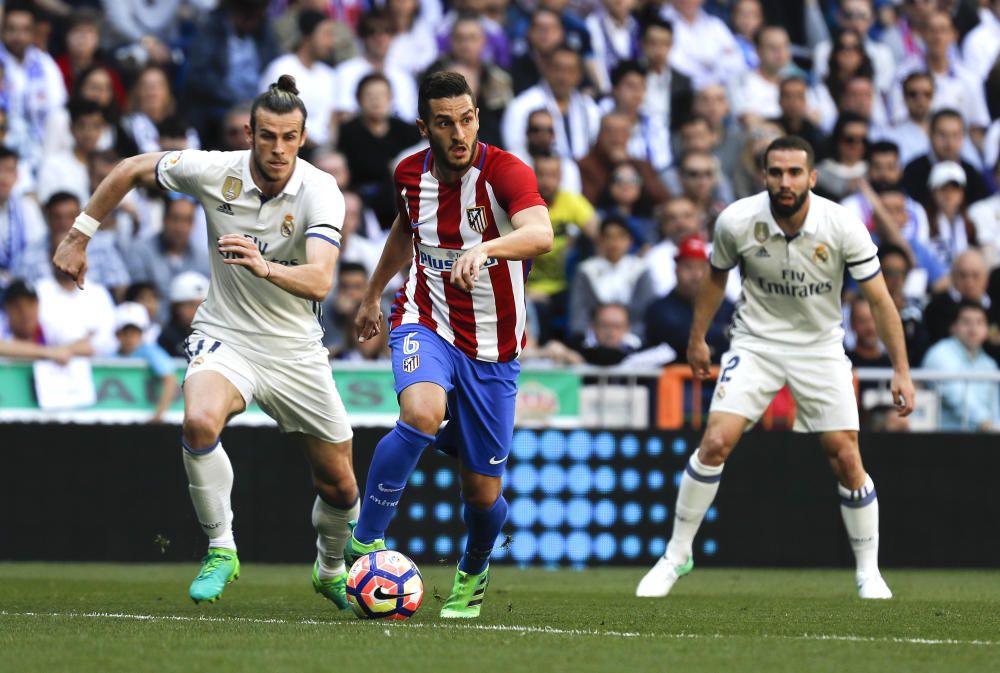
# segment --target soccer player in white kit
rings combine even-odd
[[[312,513],[318,552],[312,575],[314,589],[344,610],[348,607],[343,549],[349,533],[348,522],[358,516],[358,494],[352,463],[352,432],[321,341],[318,307],[330,290],[338,256],[345,205],[335,179],[296,157],[306,138],[306,111],[291,76],[284,75],[253,101],[250,124],[245,128],[252,149],[233,152],[179,151],[138,155],[122,161],[102,182],[55,255],[55,264],[83,286],[86,269],[86,246],[100,222],[134,186],[157,187],[191,194],[205,208],[210,242],[215,241],[218,254],[212,256],[212,279],[207,299],[198,309],[186,347],[189,361],[184,384],[183,458],[197,519],[209,538],[208,552],[189,592],[194,602],[218,600],[226,584],[238,578],[240,569],[233,532],[230,496],[234,472],[218,437],[230,416],[241,413],[253,399],[284,431],[301,435],[317,494]]]
[[[692,541],[717,492],[725,461],[745,431],[758,420],[781,387],[788,385],[798,405],[794,430],[818,434],[838,482],[842,516],[857,563],[856,582],[860,598],[887,599],[893,595],[878,571],[878,504],[874,483],[863,467],[858,444],[859,421],[850,363],[843,350],[841,291],[845,269],[855,279],[872,308],[880,338],[886,346],[893,363],[892,395],[901,416],[913,410],[914,390],[909,371],[901,322],[881,275],[876,248],[862,222],[842,206],[811,193],[816,181],[813,150],[805,140],[789,135],[772,141],[764,156],[766,192],[737,201],[722,212],[715,225],[711,272],[702,283],[696,302],[687,356],[694,374],[703,380],[709,377],[710,355],[704,334],[723,297],[729,270],[739,265],[743,274],[742,295],[734,315],[730,350],[723,357],[705,432],[682,477],[675,508],[674,530],[664,555],[637,585],[637,597],[663,597],[693,566]]]

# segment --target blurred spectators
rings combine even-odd
[[[623,115],[630,120],[631,130],[627,146],[629,157],[647,160],[658,171],[663,171],[672,161],[669,133],[663,118],[649,116],[643,105],[646,94],[646,69],[636,61],[622,61],[611,71],[611,97],[602,101],[600,105],[602,112],[614,111]]]
[[[632,249],[640,248],[656,238],[655,226],[652,217],[652,204],[644,192],[642,178],[633,165],[623,162],[615,167],[611,175],[609,184],[597,203],[598,210],[602,217],[612,216],[621,218],[630,231]]]
[[[832,132],[829,156],[816,165],[817,178],[815,190],[818,194],[839,202],[858,189],[858,181],[866,175],[868,166],[865,160],[869,127],[868,119],[853,113],[844,113],[837,120]]]
[[[745,71],[732,82],[730,98],[733,102],[733,112],[744,126],[751,126],[763,119],[778,117],[781,112],[779,105],[779,84],[783,76],[787,76],[792,65],[789,39],[787,31],[779,26],[766,26],[758,30],[754,38],[755,47],[759,56],[759,64],[756,68]]]
[[[603,220],[597,242],[597,254],[580,263],[573,278],[569,299],[569,334],[579,337],[586,332],[593,310],[600,304],[620,304],[628,307],[631,329],[637,336],[642,334],[646,308],[654,298],[651,279],[642,259],[629,253],[633,240],[629,227],[622,217],[612,215]]]
[[[951,336],[937,343],[927,352],[922,365],[926,369],[950,372],[995,372],[999,369],[996,361],[984,352],[983,346],[987,339],[988,325],[986,311],[981,304],[974,302],[962,302],[958,307],[950,330]],[[941,415],[939,426],[942,430],[959,430],[985,432],[995,432],[1000,426],[1000,387],[996,382],[956,380],[936,383],[935,387],[941,399]]]
[[[338,84],[334,69],[327,62],[335,44],[334,21],[319,11],[306,10],[298,13],[299,40],[293,52],[284,54],[267,64],[259,81],[258,90],[263,92],[283,74],[289,74],[295,78],[300,97],[307,111],[306,126],[308,147],[328,145],[336,135],[335,100],[338,88]]]
[[[187,357],[185,342],[192,331],[191,323],[198,308],[208,295],[209,279],[196,271],[186,271],[173,278],[168,296],[170,304],[170,318],[161,333],[157,343],[172,357]]]
[[[46,155],[42,161],[37,181],[37,195],[40,201],[45,202],[56,192],[68,192],[74,194],[82,204],[90,198],[90,182],[88,170],[88,161],[90,154],[96,150],[101,137],[107,133],[109,129],[103,110],[97,102],[86,100],[71,100],[68,105],[73,144],[69,151],[57,152]]]
[[[965,127],[960,113],[949,107],[933,113],[929,125],[930,148],[928,152],[907,164],[904,170],[903,180],[909,194],[919,202],[926,203],[929,195],[928,179],[932,168],[936,163],[943,161],[959,162],[965,174],[965,203],[973,203],[986,197],[989,193],[985,180],[976,168],[962,157],[962,149],[965,136]]]
[[[831,133],[839,117],[839,106],[845,90],[852,79],[859,76],[873,80],[873,65],[862,47],[863,42],[861,34],[852,29],[844,29],[834,36],[828,64],[828,73],[812,87],[810,106],[820,128],[826,133]],[[885,122],[885,116],[883,108],[880,121]]]
[[[167,149],[160,140],[164,125],[175,119],[181,119],[181,124],[185,126],[188,147],[195,149],[200,148],[200,138],[195,128],[186,128],[186,121],[178,116],[178,106],[171,88],[168,74],[161,66],[149,65],[140,71],[130,91],[128,114],[122,120],[123,127],[140,152],[154,152]],[[185,108],[194,118],[201,111],[210,110],[207,98]],[[219,111],[219,118],[225,113],[225,108]]]
[[[746,70],[746,65],[740,48],[730,30],[722,20],[707,13],[703,8],[704,0],[675,0],[670,4],[664,4],[661,10],[661,16],[673,24],[674,46],[670,54],[671,65],[691,77],[696,89],[711,83],[729,82]]]
[[[250,103],[239,103],[228,110],[223,119],[223,134],[220,149],[226,151],[246,150],[251,148],[249,129],[250,123]]]
[[[392,43],[386,58],[388,64],[406,72],[413,78],[425,71],[438,55],[439,51],[434,32],[438,24],[432,23],[441,16],[434,16],[434,3],[415,0],[385,0],[384,7],[392,35]]]
[[[553,117],[547,109],[541,108],[530,112],[526,132],[526,156],[517,155],[530,166],[534,167],[533,156],[557,156],[555,145],[555,131]],[[578,193],[582,192],[580,169],[576,161],[571,157],[559,157],[561,162],[561,178],[560,189],[570,192]]]
[[[871,64],[877,89],[883,93],[888,91],[892,83],[896,68],[891,49],[870,37],[875,19],[871,0],[841,0],[837,17],[838,25],[841,29],[854,31],[857,35],[863,36],[863,46],[864,52]],[[828,74],[833,43],[829,40],[818,43],[813,53],[813,77],[818,81],[823,80]]]
[[[872,367],[892,367],[892,363],[884,346],[879,339],[871,309],[867,299],[859,295],[852,300],[850,306],[850,328],[855,337],[855,347],[845,352],[855,368]],[[867,383],[868,387],[874,387],[873,383]]]
[[[107,61],[101,49],[100,34],[104,16],[98,11],[88,8],[80,8],[69,15],[65,39],[66,51],[55,59],[62,74],[66,90],[74,93],[81,88],[79,78],[84,73],[98,68],[109,77],[108,85],[113,99],[104,104],[112,104],[120,110],[125,106],[126,91],[119,74]],[[118,9],[127,3],[106,3]],[[109,22],[113,21],[113,17],[109,17]]]
[[[976,237],[989,266],[993,268],[1000,265],[1000,194],[996,194],[971,204],[968,209],[968,216],[975,227]],[[994,183],[1000,185],[1000,161],[993,168]]]
[[[124,297],[124,302],[134,302],[140,304],[146,309],[149,319],[148,326],[145,328],[143,338],[145,342],[157,343],[162,330],[160,318],[162,302],[161,295],[153,283],[146,281],[139,281],[131,284],[126,290]]]
[[[3,295],[0,317],[0,356],[6,357],[30,359],[49,359],[65,365],[73,356],[89,356],[94,353],[88,338],[82,338],[66,345],[49,345],[39,319],[39,303],[38,296],[33,287],[20,280],[16,280],[9,285]]]
[[[515,94],[519,94],[539,83],[543,67],[550,59],[556,48],[565,42],[565,33],[558,13],[540,7],[531,16],[523,51],[514,58],[510,70]]]
[[[209,261],[204,245],[199,241],[194,241],[191,236],[197,210],[201,208],[193,198],[185,194],[170,192],[163,200],[163,228],[159,234],[141,239],[131,246],[128,253],[128,268],[132,281],[147,281],[153,283],[158,294],[165,297],[169,295],[172,282],[180,274],[193,270],[207,277],[210,273]],[[167,308],[163,306],[157,317],[157,321],[164,322],[169,318]]]
[[[612,89],[611,74],[620,63],[638,58],[641,52],[640,41],[640,24],[632,14],[636,6],[636,0],[602,0],[601,8],[587,17],[586,22],[594,55],[596,87],[600,92],[607,93]]]
[[[18,173],[22,170],[17,152],[0,145],[0,286],[6,285],[14,276],[25,276],[26,255],[30,255],[29,249],[45,246],[46,227],[42,214],[34,200],[12,193],[18,178]]]
[[[159,344],[146,341],[143,336],[149,325],[149,316],[145,306],[132,302],[125,302],[116,307],[114,317],[114,331],[119,344],[115,355],[120,358],[142,359],[160,382],[160,394],[149,422],[154,423],[162,422],[164,414],[177,396],[178,388],[176,366],[171,358]]]
[[[923,320],[922,302],[923,294],[918,298],[908,297],[905,292],[908,277],[912,269],[910,258],[906,251],[899,247],[889,244],[881,244],[879,248],[879,256],[883,278],[901,318],[909,363],[919,363],[930,344],[929,334]]]
[[[739,163],[743,140],[742,130],[730,114],[730,104],[726,88],[720,84],[713,84],[698,90],[694,97],[692,113],[696,117],[700,117],[707,123],[711,136],[710,151],[719,159],[723,174],[727,176],[732,175]]]
[[[619,304],[599,304],[593,310],[588,328],[578,349],[587,364],[607,366],[621,364],[628,355],[641,351],[642,345],[641,339],[632,332],[629,320],[629,311],[626,306]]]
[[[671,196],[650,162],[644,159],[637,159],[629,156],[627,149],[631,126],[631,122],[626,115],[616,112],[609,112],[600,119],[600,130],[595,143],[588,153],[578,163],[581,177],[582,193],[590,202],[595,203],[601,196],[608,184],[614,167],[622,163],[631,164],[641,178],[643,190],[653,204],[663,203]]]
[[[692,103],[694,87],[687,73],[676,68],[670,59],[674,46],[674,25],[656,16],[644,22],[641,44],[644,65],[647,69],[646,79],[647,91],[644,101],[645,112],[652,118],[661,120],[668,129],[674,130],[689,115]],[[710,81],[705,86],[715,83]]]
[[[987,293],[989,274],[983,255],[975,248],[970,248],[959,254],[955,259],[951,267],[951,287],[946,291],[934,295],[924,311],[924,320],[929,332],[931,344],[947,337],[959,306],[963,302],[971,302],[981,305],[989,314],[989,322],[995,325],[999,322],[996,311],[1000,306],[994,307],[990,297]]]
[[[924,204],[928,217],[930,247],[944,264],[949,264],[970,245],[979,245],[975,227],[967,213],[965,191],[967,187],[967,175],[960,164],[952,161],[941,161],[932,168],[928,178],[929,198]]]
[[[594,100],[580,91],[583,73],[580,54],[565,46],[560,46],[555,49],[543,67],[543,78],[541,82],[527,89],[512,100],[502,118],[502,134],[504,146],[508,151],[523,154],[525,150],[527,121],[530,113],[539,108],[548,109],[554,120],[556,151],[558,155],[579,159],[583,157],[596,139],[600,122],[600,113]]]
[[[709,269],[709,256],[706,242],[699,236],[689,236],[679,244],[675,259],[676,282],[669,294],[654,301],[648,307],[645,320],[645,341],[647,345],[666,343],[676,352],[677,362],[686,363],[686,353],[691,325],[693,321],[695,300],[702,280]],[[733,303],[724,298],[711,323],[706,336],[711,353],[712,362],[718,363],[723,353],[728,349],[729,339],[727,333],[734,309]]]
[[[357,340],[354,325],[354,318],[368,285],[369,270],[361,264],[341,260],[338,266],[335,289],[325,304],[321,321],[324,329],[323,344],[327,349],[331,358],[339,358],[341,354],[353,349]]]
[[[711,153],[695,151],[686,154],[680,159],[678,174],[681,194],[689,199],[695,204],[700,220],[700,229],[710,236],[716,218],[729,202],[724,193],[718,161]]]
[[[498,65],[503,68],[509,68],[512,62],[511,47],[508,37],[508,31],[496,20],[485,12],[485,3],[475,0],[452,0],[452,9],[437,22],[433,24],[437,30],[437,47],[439,52],[446,51],[449,37],[450,30],[459,15],[470,13],[478,16],[487,38],[483,53],[484,60]],[[421,2],[423,12],[435,3]],[[564,34],[560,32],[559,43],[563,40]],[[561,25],[559,18],[555,16],[557,25]],[[429,16],[428,20],[433,21]]]
[[[755,37],[760,29],[764,26],[764,15],[760,0],[734,0],[730,20],[730,24],[736,41],[739,46],[747,68],[752,69],[758,67],[760,63],[755,44]]]

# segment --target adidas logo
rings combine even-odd
[[[223,203],[216,208],[218,212],[232,216],[235,215],[229,203]]]
[[[758,258],[769,258],[770,256],[766,248],[760,247],[754,256]]]

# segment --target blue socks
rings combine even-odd
[[[385,531],[394,515],[409,477],[416,465],[423,451],[435,438],[431,435],[426,434],[398,420],[395,426],[377,445],[369,469],[361,511],[354,533],[355,539],[362,543],[369,543],[376,539],[384,538]]]
[[[496,540],[507,518],[508,510],[507,502],[502,494],[489,510],[478,509],[468,503],[464,503],[463,517],[468,531],[467,541],[465,551],[459,564],[459,569],[464,572],[475,575],[481,573],[486,568]]]

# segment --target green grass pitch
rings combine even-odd
[[[437,616],[438,594],[450,588],[452,569],[440,566],[423,568],[427,591],[421,611],[408,623],[363,622],[334,608],[311,591],[308,567],[245,564],[241,580],[229,586],[219,604],[194,606],[185,594],[197,565],[0,564],[0,672],[182,672],[207,671],[237,673],[241,671],[443,673],[454,671],[613,671],[617,673],[648,671],[737,671],[862,673],[1000,671],[1000,571],[936,571],[890,570],[884,574],[897,597],[889,602],[863,602],[855,597],[850,570],[774,570],[698,569],[679,582],[669,599],[635,599],[632,594],[643,569],[527,570],[496,566],[481,619],[473,623],[442,622]]]

